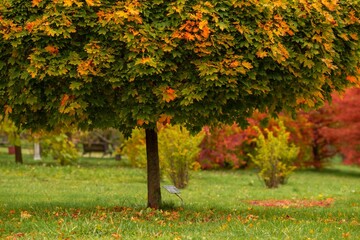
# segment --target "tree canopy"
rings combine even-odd
[[[329,98],[332,91],[342,89],[351,82],[359,81],[359,1],[353,1],[279,1],[254,0],[248,1],[225,0],[211,1],[157,1],[63,0],[36,0],[28,1],[3,0],[0,4],[0,85],[1,105],[17,124],[27,128],[57,127],[76,123],[82,127],[116,127],[128,131],[135,126],[153,127],[157,121],[171,121],[175,123],[186,123],[189,128],[197,128],[216,121],[244,123],[255,109],[277,112],[307,106],[312,107],[320,105]]]
[[[316,107],[331,98],[331,92],[341,90],[350,84],[359,80],[359,61],[360,1],[323,0],[319,1],[293,0],[210,0],[172,0],[121,0],[0,0],[0,104],[5,112],[19,127],[32,129],[65,127],[73,125],[84,128],[105,127],[116,127],[128,134],[136,125],[147,129],[155,129],[157,122],[184,123],[189,129],[196,130],[203,126],[219,122],[244,124],[255,109],[276,113],[284,110],[293,111],[297,108]]]

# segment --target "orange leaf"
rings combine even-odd
[[[184,34],[184,38],[189,41],[195,40],[194,34],[193,36],[191,33],[187,32]]]
[[[240,65],[239,61],[236,60],[234,61],[231,63],[230,62],[230,67],[233,68],[235,68],[239,66]]]
[[[149,57],[145,57],[141,59],[141,63],[144,64],[145,64],[151,61],[151,58]]]
[[[167,87],[163,95],[163,100],[167,102],[169,102],[175,99],[177,96],[174,89],[173,89],[169,87]]]
[[[306,101],[304,97],[299,97],[298,99],[297,97],[296,103],[299,104],[304,104]]]
[[[62,98],[60,106],[61,105],[62,106],[66,105],[66,104],[69,99],[69,95],[65,94],[64,94]]]
[[[210,33],[210,29],[206,26],[204,26],[202,30],[202,31],[201,35],[206,39],[209,37]]]
[[[256,54],[257,57],[259,58],[263,58],[267,56],[268,55],[267,52],[263,51],[264,50],[259,50]]]
[[[347,80],[352,83],[356,83],[358,81],[356,77],[354,76],[347,76],[346,79]]]
[[[142,126],[144,124],[148,124],[149,122],[149,121],[141,119],[138,119],[137,121],[137,125],[140,126]]]
[[[12,113],[12,107],[8,105],[5,105],[4,107],[5,115],[9,115],[7,114]]]
[[[32,22],[28,22],[30,23],[26,23],[25,28],[27,31],[31,32],[35,24]]]
[[[38,6],[41,2],[43,0],[32,0],[32,7]]]
[[[53,55],[55,55],[59,53],[59,49],[56,47],[50,45],[46,47],[45,46],[45,50],[49,53]]]
[[[92,65],[92,60],[85,60],[87,61],[80,62],[77,68],[77,72],[81,75],[87,75],[90,73],[88,72],[92,72],[94,71],[91,65]]]
[[[172,118],[172,117],[165,114],[161,114],[159,119],[158,122],[159,123],[165,125],[170,124],[170,122]]]
[[[357,33],[351,33],[350,36],[353,40],[358,40],[359,39]]]

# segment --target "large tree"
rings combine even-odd
[[[156,128],[157,122],[183,123],[194,132],[203,126],[220,122],[245,124],[255,109],[272,113],[299,108],[319,106],[331,96],[331,92],[344,89],[352,80],[357,80],[359,60],[359,1],[249,0],[213,0],[209,1],[195,0],[125,0],[121,1],[107,0],[0,0],[0,103],[7,115],[19,126],[34,130],[42,128],[53,129],[76,125],[83,128],[106,127],[115,127],[127,133],[137,125],[146,129],[148,153],[148,206],[158,208],[161,201]]]

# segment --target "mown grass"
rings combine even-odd
[[[180,200],[163,189],[162,193],[166,208],[159,210],[146,209],[147,196],[145,171],[126,167],[120,162],[110,159],[91,159],[83,158],[77,165],[62,167],[50,162],[35,162],[25,155],[24,164],[19,166],[3,152],[0,156],[0,239],[344,239],[360,239],[360,168],[336,166],[318,172],[310,170],[297,171],[290,178],[288,184],[276,189],[266,189],[254,171],[201,171],[192,173],[190,185],[182,191],[181,195],[185,203],[182,208]],[[250,201],[255,200],[283,199],[323,200],[333,198],[333,204],[327,207],[266,207],[250,205]],[[162,185],[171,184],[165,180]]]

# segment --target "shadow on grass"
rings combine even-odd
[[[349,167],[341,167],[341,169],[335,168],[337,169],[333,168],[329,167],[331,168],[325,168],[320,170],[314,169],[310,169],[300,170],[301,172],[314,174],[329,175],[339,177],[358,178],[360,178],[360,168],[358,169],[353,169],[355,168],[350,169]]]
[[[125,167],[130,167],[128,162],[123,160],[119,161],[114,158],[110,158],[108,157],[104,158],[90,157],[80,157],[79,160],[68,165],[77,166],[88,168],[102,168]],[[50,157],[44,158],[41,160],[35,161],[31,155],[23,154],[23,164],[19,165],[28,166],[32,166],[53,167],[57,167],[57,166],[61,167],[60,163],[54,159]],[[0,153],[0,165],[16,165],[13,155],[3,154]]]

